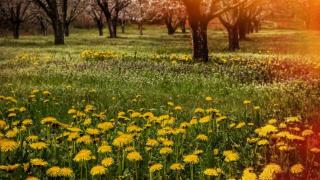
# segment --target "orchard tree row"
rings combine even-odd
[[[228,33],[229,50],[233,51],[240,48],[239,41],[247,39],[247,34],[259,31],[261,24],[265,18],[272,16],[287,16],[291,14],[295,17],[301,19],[308,28],[311,20],[307,9],[311,7],[312,0],[298,0],[294,1],[280,0],[276,1],[272,0],[1,0],[0,5],[0,18],[1,26],[9,28],[12,31],[14,38],[18,39],[20,34],[21,24],[28,22],[34,23],[38,25],[44,35],[47,35],[50,25],[54,35],[54,44],[59,45],[64,44],[64,39],[70,35],[70,26],[80,15],[90,17],[95,23],[99,31],[99,35],[103,36],[103,29],[107,26],[109,38],[118,38],[117,26],[121,26],[121,30],[125,32],[125,23],[130,22],[137,24],[139,34],[144,35],[143,30],[146,23],[164,23],[170,36],[178,30],[179,26],[184,34],[189,28],[192,35],[193,55],[194,60],[207,62],[209,60],[208,43],[207,33],[210,22],[215,19],[219,20]]]

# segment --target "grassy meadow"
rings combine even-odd
[[[169,37],[164,28],[149,25],[141,37],[135,27],[129,27],[117,40],[98,36],[96,30],[73,29],[64,46],[53,46],[53,37],[33,36],[23,36],[18,41],[8,37],[0,37],[0,179],[58,179],[62,178],[81,179],[245,179],[298,179],[304,177],[313,179],[320,178],[317,168],[320,162],[319,126],[320,62],[318,57],[320,48],[320,33],[307,31],[266,29],[258,33],[250,35],[250,40],[241,42],[241,52],[226,52],[227,42],[225,31],[209,30],[210,63],[196,63],[191,60],[191,45],[190,34],[178,33]]]

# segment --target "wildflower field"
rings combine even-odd
[[[318,54],[320,45],[318,41],[310,44],[310,39],[320,38],[320,33],[289,30],[265,30],[252,36],[250,42],[242,42],[243,50],[233,53],[225,52],[225,34],[221,31],[209,31],[210,63],[194,63],[190,55],[191,48],[188,35],[180,34],[169,36],[165,34],[165,29],[150,26],[143,37],[138,36],[134,30],[130,29],[117,40],[98,37],[93,30],[78,30],[67,39],[65,46],[52,46],[49,37],[33,36],[23,36],[19,41],[8,38],[0,38],[0,179],[178,179],[241,179],[245,180],[298,179],[320,179],[320,125],[319,121],[320,69]]]

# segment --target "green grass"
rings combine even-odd
[[[310,45],[311,40],[320,37],[317,32],[302,32],[290,30],[264,30],[259,33],[250,36],[251,40],[241,43],[241,51],[231,53],[224,50],[226,46],[226,32],[209,30],[209,39],[210,55],[217,59],[241,58],[245,63],[220,64],[213,61],[207,64],[180,63],[174,64],[168,61],[159,62],[149,61],[148,57],[154,54],[191,54],[191,47],[190,34],[177,34],[173,36],[168,36],[163,28],[151,26],[146,29],[144,36],[139,36],[134,27],[129,27],[125,34],[120,34],[119,39],[111,39],[97,36],[96,30],[73,30],[70,37],[66,38],[66,46],[53,46],[52,37],[32,36],[23,36],[18,40],[14,40],[10,37],[0,39],[0,81],[1,85],[0,94],[9,95],[13,94],[20,96],[30,92],[32,88],[46,89],[60,94],[66,102],[56,111],[61,112],[76,102],[87,96],[89,89],[96,89],[95,100],[102,108],[110,105],[109,100],[113,97],[117,97],[118,103],[114,110],[120,110],[132,105],[128,102],[140,93],[145,99],[137,106],[143,108],[155,108],[167,101],[172,100],[190,109],[201,105],[200,100],[207,96],[213,96],[218,107],[227,112],[236,112],[243,107],[242,102],[247,99],[252,100],[255,105],[260,106],[267,116],[275,116],[273,107],[275,103],[282,111],[281,116],[299,115],[303,116],[307,113],[312,112],[318,103],[316,88],[308,82],[299,79],[283,80],[274,81],[273,77],[268,77],[270,69],[263,63],[269,60],[300,62],[313,60],[314,50],[305,46],[317,48],[319,42],[316,41]],[[88,62],[80,58],[80,53],[85,49],[102,50],[110,50],[118,53],[131,55],[130,59],[117,59],[95,62]],[[15,57],[25,53],[37,56],[36,60],[22,60]],[[72,85],[72,91],[64,91],[66,85]],[[15,92],[9,92],[10,88]],[[309,98],[315,95],[315,99]]]

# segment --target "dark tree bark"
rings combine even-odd
[[[13,35],[14,39],[19,39],[20,35],[20,22],[17,22],[13,24]]]
[[[65,30],[65,36],[68,37],[69,37],[70,33],[70,29],[68,28],[70,28],[70,24],[69,23],[65,23],[65,28],[64,26]]]
[[[260,27],[261,25],[259,20],[254,20],[253,22],[254,28],[254,30],[257,34],[260,30]]]
[[[0,7],[0,19],[6,22],[1,22],[2,24],[6,24],[12,32],[14,39],[19,39],[20,35],[20,30],[21,24],[30,19],[31,15],[30,11],[29,11],[31,3],[30,1],[24,0],[1,0]]]
[[[95,4],[91,4],[91,8],[89,14],[91,16],[95,23],[99,33],[99,36],[103,36],[104,32],[103,33],[104,25],[104,15],[102,11],[101,11],[99,7],[98,8]]]
[[[164,18],[167,29],[167,31],[169,35],[173,35],[176,31],[178,27],[180,22],[174,22],[173,17],[168,15],[169,16],[167,16]]]
[[[54,44],[57,45],[62,45],[64,44],[65,28],[64,29],[65,22],[63,17],[64,16],[60,14],[61,12],[64,8],[63,6],[66,5],[63,3],[61,4],[56,1],[58,0],[44,0],[46,1],[38,0],[33,0],[47,15],[50,18],[52,27],[54,31]]]
[[[98,26],[99,34],[99,36],[103,36],[104,32],[103,34],[103,26],[101,27],[102,26]]]
[[[166,24],[168,35],[173,35],[176,31],[176,30],[170,23],[166,23]]]
[[[64,23],[58,20],[53,23],[53,28],[54,32],[55,40],[54,44],[57,45],[63,45],[64,43],[65,32],[64,27]]]
[[[195,22],[191,21],[190,24],[192,35],[193,56],[193,59],[197,61],[201,61],[208,62],[209,60],[208,49],[207,34],[207,30],[208,22]]]
[[[141,22],[138,23],[139,32],[142,37],[143,34],[143,23]]]
[[[104,14],[107,22],[107,26],[108,26],[110,38],[116,38],[117,36],[117,26],[119,18],[119,13],[131,3],[131,1],[129,0],[116,0],[111,6],[110,1],[106,0],[96,0],[97,4],[100,8]]]
[[[62,14],[64,22],[65,30],[65,35],[67,38],[70,34],[70,27],[71,23],[75,21],[75,20],[83,11],[86,6],[85,1],[79,0],[63,0],[62,3]]]
[[[239,39],[238,34],[238,26],[236,25],[237,26],[230,27],[227,29],[228,33],[229,48],[227,48],[231,51],[234,51],[240,49]]]
[[[209,61],[209,55],[207,35],[207,30],[209,22],[213,19],[218,17],[222,14],[244,3],[244,1],[239,2],[226,6],[219,8],[214,8],[219,1],[211,0],[182,0],[186,7],[189,19],[192,34],[193,56],[194,61],[207,62]],[[208,5],[210,8],[205,12],[203,11],[204,5]]]
[[[121,22],[121,32],[124,33],[125,33],[125,27],[126,21],[122,19]]]
[[[239,34],[239,39],[242,40],[247,40],[248,27],[247,22],[246,20],[242,19],[241,20],[240,18],[238,27],[239,29],[238,28]]]
[[[40,31],[42,32],[43,36],[47,36],[48,32],[48,27],[46,19],[41,16],[37,16],[36,19],[40,27]]]
[[[186,18],[185,18],[183,19],[182,19],[180,23],[181,31],[182,33],[186,33]]]

